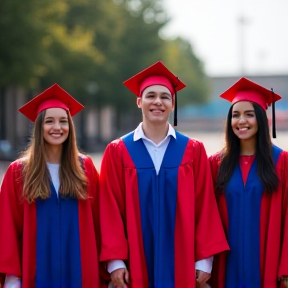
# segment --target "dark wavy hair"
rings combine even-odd
[[[258,125],[258,129],[256,141],[256,151],[255,160],[257,160],[257,172],[264,186],[266,192],[271,194],[278,188],[279,180],[276,173],[275,166],[272,155],[272,144],[269,132],[268,118],[265,111],[258,104],[252,103],[255,111],[255,114]],[[240,154],[240,140],[233,132],[231,124],[233,104],[228,113],[225,131],[225,144],[221,154],[221,162],[218,175],[216,182],[216,193],[221,195],[226,187],[228,182],[231,177],[237,163],[238,163]]]

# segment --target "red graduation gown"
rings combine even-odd
[[[18,159],[10,165],[4,177],[1,188],[0,199],[0,228],[1,232],[0,243],[0,275],[9,274],[22,277],[22,288],[31,288],[35,287],[36,264],[36,226],[37,228],[36,206],[35,201],[31,204],[22,199],[22,166]],[[80,259],[82,279],[82,287],[91,288],[96,288],[100,287],[98,260],[98,254],[100,242],[99,218],[98,185],[99,177],[92,161],[89,157],[80,156],[83,157],[83,164],[88,180],[88,188],[89,200],[78,201],[79,236],[80,242]]]
[[[208,161],[205,150],[201,142],[187,138],[183,155],[178,170],[178,180],[176,186],[176,215],[169,215],[169,223],[175,221],[175,229],[172,236],[174,245],[173,253],[175,262],[171,264],[174,284],[161,284],[160,287],[195,288],[195,261],[200,260],[229,249],[223,230],[213,191],[213,186]],[[141,223],[142,214],[144,209],[150,209],[147,205],[143,207],[142,202],[143,196],[139,191],[144,187],[139,187],[139,183],[145,187],[146,183],[141,178],[146,169],[137,170],[123,139],[118,139],[109,144],[104,153],[100,173],[100,208],[101,230],[101,247],[100,262],[115,259],[121,259],[125,261],[130,273],[131,283],[129,287],[138,288],[147,288],[149,284],[148,260],[145,248],[144,238],[147,238],[147,232],[143,233],[143,218]],[[142,151],[135,150],[140,156],[140,163],[142,156],[143,162],[147,161],[148,153],[145,146]],[[170,139],[162,164],[165,158],[170,158],[179,145],[174,143],[174,150],[169,152]],[[160,242],[160,249],[156,252],[160,254],[166,238],[159,236]],[[154,189],[148,198],[163,191]],[[157,205],[161,206],[166,199],[161,198]],[[154,170],[152,178],[157,182],[154,177],[158,177],[152,164]],[[161,269],[163,262],[159,263],[155,269]],[[153,223],[157,221],[148,213]],[[158,285],[152,283],[152,287],[158,287]],[[164,191],[165,194],[169,191],[168,187]],[[168,183],[170,187],[175,183]],[[163,218],[161,223],[165,225]],[[135,145],[132,140],[131,146]],[[160,230],[154,233],[158,234]]]
[[[278,278],[284,275],[288,275],[288,156],[287,152],[282,151],[276,165],[276,171],[280,181],[278,189],[273,193],[272,197],[264,193],[261,200],[260,221],[260,272],[262,288],[276,288]],[[224,288],[226,259],[227,253],[221,253],[215,257],[213,267],[211,281],[212,287]],[[217,199],[220,214],[226,235],[228,232],[228,217],[227,206],[224,194],[221,194]],[[220,164],[220,154],[218,153],[209,157],[212,174],[214,182],[215,184]]]

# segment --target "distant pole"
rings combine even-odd
[[[245,45],[244,32],[245,18],[242,14],[238,19],[239,27],[239,53],[240,71],[240,76],[244,76],[245,74]]]
[[[248,24],[247,18],[245,16],[241,15],[240,16],[238,19],[239,27],[239,52],[240,72],[241,76],[244,76],[245,74],[245,36],[244,25]]]

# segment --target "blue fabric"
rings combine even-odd
[[[255,159],[250,169],[245,187],[243,183],[240,166],[237,164],[225,191],[229,222],[228,227],[228,242],[231,250],[227,258],[226,271],[226,277],[225,288],[261,288],[260,265],[260,223],[261,201],[264,190],[264,187],[257,173],[257,161]],[[273,145],[273,158],[275,166],[282,150]]]
[[[175,221],[177,197],[178,177],[178,169],[181,163],[185,149],[189,139],[176,131],[177,140],[171,137],[160,168],[159,174],[157,176],[153,162],[142,140],[133,141],[133,133],[124,136],[123,140],[135,165],[137,171],[141,217],[142,234],[149,281],[149,288],[170,288],[174,287],[175,278],[174,255],[174,241]]]
[[[78,288],[82,287],[80,248],[79,226],[78,209],[78,200],[74,198],[63,198],[59,196],[58,198],[53,184],[51,184],[51,197],[45,200],[40,199],[36,200],[37,219],[36,266],[36,288]]]

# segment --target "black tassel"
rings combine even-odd
[[[276,128],[275,113],[275,108],[274,93],[273,88],[271,88],[272,96],[272,134],[273,138],[276,138]]]

